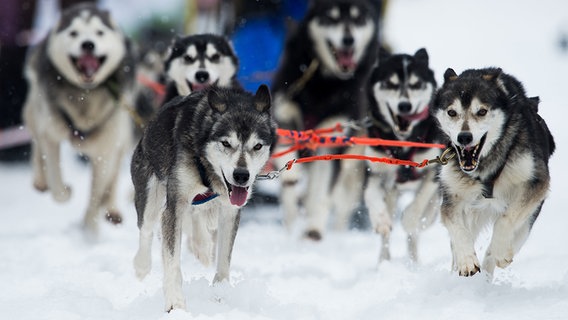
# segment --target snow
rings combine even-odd
[[[550,194],[527,242],[510,267],[498,271],[492,284],[481,275],[465,279],[450,271],[451,257],[447,233],[439,221],[422,235],[419,249],[420,263],[412,265],[406,257],[404,235],[399,225],[395,225],[391,247],[393,259],[377,267],[380,239],[369,231],[329,232],[320,244],[300,239],[301,223],[289,234],[279,224],[280,212],[276,207],[250,207],[245,210],[235,245],[230,282],[211,286],[214,269],[201,266],[186,249],[182,252],[183,290],[189,308],[163,313],[162,272],[158,240],[154,242],[152,271],[145,280],[139,281],[134,274],[132,259],[137,249],[138,236],[127,158],[120,177],[119,200],[126,221],[121,227],[115,227],[101,221],[101,235],[97,241],[87,241],[79,228],[87,201],[90,180],[87,166],[78,161],[67,145],[63,150],[64,175],[74,192],[70,202],[58,205],[46,194],[37,193],[31,186],[31,170],[28,164],[0,164],[0,287],[0,319],[7,319],[309,319],[568,319],[568,216],[564,215],[563,190],[568,189],[568,178],[561,164],[568,160],[564,142],[568,137],[568,130],[563,129],[565,82],[564,75],[568,74],[568,52],[559,51],[558,43],[562,32],[568,33],[568,3],[557,1],[495,1],[391,0],[385,26],[387,39],[396,52],[412,52],[426,46],[439,83],[446,68],[452,66],[458,73],[467,68],[497,66],[518,77],[524,84],[529,95],[541,96],[540,112],[554,134],[558,148],[551,161],[552,183]],[[488,234],[476,245],[483,250]]]

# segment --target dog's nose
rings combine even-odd
[[[249,172],[247,169],[243,168],[236,168],[233,172],[233,177],[236,183],[241,184],[241,185],[246,183],[249,180],[250,176]]]
[[[342,42],[344,46],[349,47],[353,45],[354,44],[354,40],[353,36],[349,35],[347,35],[343,37]]]
[[[206,71],[197,71],[195,75],[196,80],[200,83],[204,83],[208,81],[209,77],[209,73]]]
[[[471,132],[460,132],[457,138],[458,142],[464,146],[465,146],[472,142],[473,138]]]
[[[398,105],[399,112],[403,113],[407,113],[411,111],[412,107],[411,103],[409,102],[400,102]]]
[[[82,50],[86,51],[91,52],[94,50],[95,46],[95,44],[91,41],[84,41],[81,45]]]

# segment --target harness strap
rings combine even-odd
[[[296,95],[296,94],[304,88],[308,81],[312,78],[319,66],[319,63],[317,59],[313,59],[301,77],[291,84],[286,93],[288,97],[292,97]]]

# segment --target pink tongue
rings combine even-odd
[[[338,63],[342,69],[347,70],[351,69],[355,69],[356,66],[354,61],[353,60],[353,54],[352,50],[341,50],[337,52],[337,59]]]
[[[232,205],[239,206],[243,206],[247,199],[248,192],[246,188],[242,187],[234,186],[232,186],[232,190],[230,194],[230,201]]]
[[[100,66],[100,63],[98,58],[92,55],[87,54],[83,54],[77,61],[77,65],[79,69],[84,75],[88,77],[92,77],[96,72]]]
[[[203,90],[211,85],[207,84],[209,83],[205,84],[193,83],[191,85],[193,91],[199,91]]]

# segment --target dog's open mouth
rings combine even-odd
[[[198,83],[200,82],[192,82],[188,80],[186,80],[187,83],[191,91],[192,92],[204,90],[210,87],[210,86],[217,85],[218,81],[218,80],[212,83],[213,82]]]
[[[231,204],[236,206],[241,207],[246,203],[248,196],[249,187],[247,186],[240,186],[234,185],[228,182],[224,175],[223,176],[224,180],[228,190],[229,198]]]
[[[388,108],[394,123],[396,132],[399,133],[403,134],[407,132],[411,123],[412,120],[414,120],[413,115],[400,115],[394,114],[390,107]]]
[[[71,56],[70,58],[73,64],[76,69],[80,74],[84,82],[92,82],[95,75],[100,68],[104,63],[107,57],[105,56],[98,57],[89,53],[85,53],[78,57]]]
[[[354,49],[350,47],[342,48],[336,48],[329,40],[327,43],[329,48],[333,55],[339,67],[342,72],[352,72],[356,69],[357,65],[354,59]]]
[[[478,145],[464,147],[454,144],[454,148],[456,149],[459,161],[460,168],[462,171],[467,173],[472,172],[478,167],[479,163],[479,157],[485,141],[487,133],[481,139]]]
[[[409,114],[395,114],[390,106],[388,109],[390,113],[394,123],[396,127],[397,132],[401,134],[405,134],[409,131],[412,121],[419,121],[423,120],[427,118],[429,114],[428,108],[424,108],[424,110],[420,112]]]

